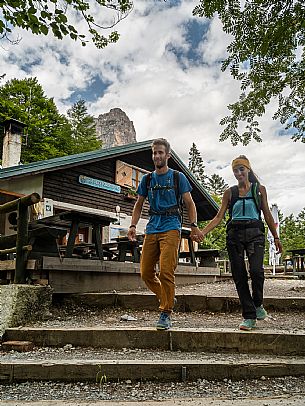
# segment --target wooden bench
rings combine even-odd
[[[305,275],[305,248],[302,248],[298,249],[286,250],[292,254],[293,272],[294,275],[303,276]]]
[[[143,235],[137,236],[137,241],[133,242],[129,241],[127,236],[119,237],[109,243],[105,243],[101,245],[103,250],[104,256],[108,255],[108,259],[111,260],[122,262],[128,261],[138,263],[140,262],[141,253],[144,237]]]

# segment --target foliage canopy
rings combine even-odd
[[[76,41],[79,40],[84,47],[89,40],[88,36],[78,31],[73,22],[73,14],[80,21],[84,21],[87,25],[90,38],[97,48],[103,48],[112,42],[116,42],[120,37],[117,31],[111,32],[107,37],[101,34],[101,30],[114,27],[117,23],[128,15],[132,8],[132,1],[128,0],[21,0],[2,0],[0,3],[0,39],[5,38],[12,42],[18,42],[20,39],[13,41],[9,38],[12,31],[12,26],[28,30],[37,35],[52,33],[56,38],[61,39],[67,36]],[[116,15],[108,26],[103,26],[99,21],[98,16],[102,14],[103,9],[109,9]]]
[[[234,146],[239,143],[246,145],[252,140],[261,141],[259,124],[257,119],[265,114],[266,107],[272,100],[277,99],[278,106],[273,118],[278,119],[292,135],[292,139],[305,142],[305,40],[305,5],[304,0],[248,0],[244,1],[234,0],[201,0],[193,11],[194,15],[210,18],[217,14],[222,23],[224,31],[234,37],[227,49],[228,53],[227,59],[223,61],[222,70],[230,69],[231,75],[241,82],[241,93],[238,101],[229,105],[230,115],[222,119],[220,123],[226,126],[220,136],[221,142],[229,138]],[[243,130],[239,128],[240,123]]]

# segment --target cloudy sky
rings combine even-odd
[[[239,83],[233,80],[229,74],[220,71],[220,61],[226,57],[226,48],[231,39],[222,32],[221,25],[217,19],[211,21],[191,16],[196,1],[184,1],[134,0],[134,8],[131,14],[116,27],[121,35],[119,42],[99,51],[91,44],[84,47],[68,39],[59,41],[51,37],[38,37],[26,32],[21,32],[22,42],[15,46],[2,43],[0,49],[0,73],[6,73],[6,80],[36,76],[48,97],[53,97],[61,112],[65,112],[79,98],[86,99],[89,113],[95,116],[108,112],[111,108],[120,107],[134,123],[138,141],[164,136],[170,141],[173,148],[187,164],[189,151],[192,143],[196,144],[205,162],[207,175],[218,173],[230,185],[235,182],[229,165],[233,158],[241,154],[247,155],[262,184],[266,185],[270,204],[277,203],[284,215],[297,214],[305,207],[305,144],[293,142],[288,135],[284,135],[279,123],[272,121],[274,106],[270,106],[265,117],[261,121],[263,143],[253,142],[247,147],[239,146],[233,147],[229,141],[219,143],[219,138],[222,128],[218,123],[228,112],[226,105],[237,100],[239,93]]]

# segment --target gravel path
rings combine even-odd
[[[226,352],[222,353],[173,351],[155,350],[122,348],[121,350],[93,348],[74,347],[70,344],[67,344],[60,348],[50,347],[42,347],[44,348],[35,347],[33,351],[29,352],[3,351],[0,352],[0,362],[9,361],[37,361],[60,360],[62,359],[69,360],[135,360],[133,359],[149,361],[150,360],[156,361],[169,360],[187,360],[215,362],[229,362],[233,363],[242,361],[246,362],[255,359],[263,362],[274,361],[275,357],[271,355],[259,354],[228,353]],[[275,360],[292,362],[296,360],[304,360],[305,364],[305,357],[295,356],[277,356]]]
[[[233,381],[226,379],[222,381],[209,381],[204,379],[200,379],[195,382],[182,382],[165,384],[152,382],[140,383],[133,384],[131,381],[112,383],[107,383],[100,386],[98,384],[78,383],[67,384],[50,382],[36,382],[7,385],[0,384],[0,398],[2,401],[9,400],[18,400],[35,401],[51,399],[64,400],[75,400],[75,402],[86,401],[108,400],[127,401],[135,401],[156,400],[160,401],[165,399],[202,398],[214,397],[220,399],[233,399],[280,397],[284,399],[282,405],[285,406],[285,400],[289,395],[293,396],[298,395],[305,397],[305,381],[304,377],[269,378],[261,377],[262,379]],[[265,406],[269,406],[267,400]]]
[[[293,279],[290,280],[286,279],[273,279],[265,278],[264,293],[265,297],[305,297],[305,280]],[[229,281],[222,281],[214,283],[205,283],[187,286],[179,287],[179,285],[175,291],[179,294],[190,294],[214,296],[237,296],[234,282],[231,280]]]
[[[264,295],[267,297],[305,297],[305,280],[293,279],[279,279],[265,278]],[[237,296],[234,282],[230,279],[225,281],[219,281],[211,283],[203,283],[176,287],[176,294],[182,294],[206,295],[208,296]],[[140,292],[144,294],[151,294],[147,289],[138,287],[140,288],[136,290],[127,290],[126,293]]]
[[[88,309],[71,304],[70,306],[61,307],[53,306],[51,314],[47,320],[28,323],[27,327],[65,327],[69,328],[80,327],[151,327],[155,326],[159,316],[158,311],[143,311],[129,310],[117,308],[97,309]],[[173,329],[184,328],[236,328],[237,331],[242,318],[240,312],[226,313],[193,312],[189,313],[178,312],[173,314]],[[277,332],[283,331],[291,333],[296,332],[300,332],[305,333],[305,314],[302,312],[272,312],[272,317],[262,321],[258,321],[256,331],[265,330],[271,330]],[[125,321],[120,319],[127,316],[136,320]]]

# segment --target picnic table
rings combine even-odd
[[[103,253],[101,229],[106,226],[109,226],[111,222],[117,221],[117,218],[106,215],[103,215],[92,213],[76,210],[70,210],[59,213],[55,215],[36,220],[30,223],[32,230],[43,225],[52,228],[66,228],[69,234],[64,256],[71,259],[74,250],[77,245],[75,243],[76,238],[79,228],[92,227],[92,233],[97,257],[102,261],[104,257]]]

